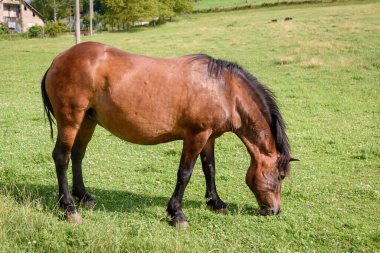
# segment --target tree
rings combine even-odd
[[[175,3],[174,4],[173,10],[176,14],[189,13],[193,10],[193,1],[191,0],[174,0]]]
[[[115,25],[121,24],[122,23],[121,16],[121,11],[126,7],[124,1],[125,0],[102,0],[102,4],[104,7],[105,15],[104,13],[103,19],[105,23],[109,24],[113,27]]]
[[[32,0],[30,3],[33,7],[39,11],[45,19],[52,21],[57,21],[60,19],[65,18],[69,16],[70,4],[73,6],[73,0]]]
[[[85,14],[87,15],[82,16],[82,23],[85,28],[89,28],[90,26],[90,18],[89,14]],[[93,23],[96,27],[97,24],[101,23],[102,19],[102,16],[95,12],[94,13]]]
[[[157,18],[164,20],[168,19],[178,14],[187,12],[191,12],[193,4],[193,0],[143,0],[145,1],[137,0],[102,0],[101,2],[104,8],[104,22],[109,24],[113,27],[116,25],[120,25],[129,27],[137,21],[151,21]]]
[[[94,10],[94,12],[99,14],[102,15],[105,13],[105,10],[101,0],[93,0]],[[83,0],[83,13],[89,13],[89,0]]]
[[[173,14],[173,16],[176,15],[184,13],[188,13],[192,11],[193,7],[193,1],[191,0],[158,0],[158,1],[169,9]]]

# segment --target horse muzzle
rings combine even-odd
[[[272,208],[265,206],[261,206],[259,213],[260,215],[264,216],[277,215],[281,213],[280,207],[276,207]]]

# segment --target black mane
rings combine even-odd
[[[273,136],[275,140],[276,147],[281,155],[278,160],[278,168],[281,173],[280,174],[284,176],[289,173],[290,151],[290,147],[287,136],[285,132],[285,124],[277,104],[274,93],[268,88],[259,82],[254,76],[237,64],[223,60],[217,59],[205,54],[198,54],[196,55],[192,55],[192,60],[203,60],[208,62],[208,74],[215,78],[221,78],[224,70],[243,79],[248,86],[257,96],[261,101],[263,112],[267,119]]]

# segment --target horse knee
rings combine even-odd
[[[192,169],[185,169],[181,168],[181,170],[180,168],[177,175],[178,183],[180,183],[182,185],[187,185],[187,184],[191,177],[192,171]]]

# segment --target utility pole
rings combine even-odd
[[[72,1],[70,0],[69,3],[69,30],[70,34],[72,30],[72,12],[71,14],[72,8]]]
[[[54,22],[57,22],[57,5],[55,0],[53,2],[53,10]]]
[[[80,13],[79,0],[75,0],[75,38],[76,44],[79,44],[80,42]]]
[[[89,0],[90,14],[90,36],[94,35],[93,34],[93,18],[94,14],[93,9],[93,0]]]

